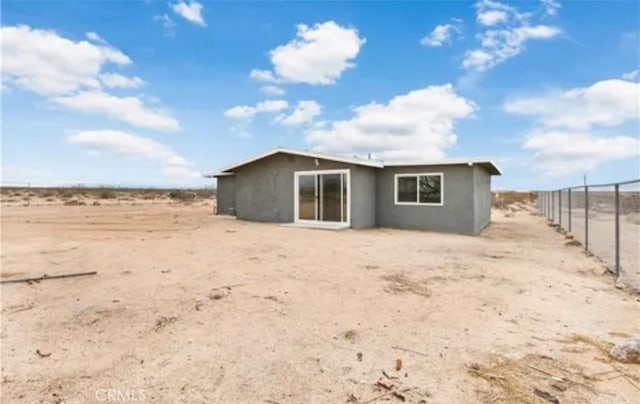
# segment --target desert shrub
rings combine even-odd
[[[203,189],[198,189],[193,191],[198,198],[201,199],[212,199],[215,194],[215,189],[213,188],[205,188]]]
[[[58,196],[63,199],[69,199],[74,197],[75,195],[75,191],[71,189],[61,189],[59,190],[58,191]]]
[[[536,199],[536,194],[533,192],[504,191],[503,191],[494,191],[491,196],[492,202],[492,206],[498,208],[506,208],[508,205],[518,203],[533,203]]]
[[[98,190],[97,195],[98,199],[113,199],[117,198],[117,194],[114,190],[110,189],[102,189]]]
[[[195,199],[196,195],[195,193],[182,190],[173,190],[169,192],[169,197],[172,199],[180,200],[182,201]]]
[[[43,193],[42,191],[41,197],[46,198],[51,198],[56,194],[52,191],[44,191]]]

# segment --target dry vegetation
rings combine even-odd
[[[42,205],[65,205],[70,206],[91,204],[97,206],[102,204],[125,203],[141,204],[147,202],[155,202],[159,203],[175,201],[188,203],[198,201],[212,200],[215,195],[215,189],[211,188],[197,189],[161,189],[145,188],[83,187],[63,187],[59,188],[53,187],[40,188],[30,187],[1,187],[0,192],[2,204],[7,205],[35,206]]]
[[[616,288],[601,263],[572,246],[523,200],[516,199],[493,211],[493,223],[478,237],[384,229],[329,231],[286,227],[275,224],[249,223],[211,215],[213,201],[144,204],[138,195],[132,203],[73,206],[4,206],[2,212],[2,279],[93,270],[94,276],[2,285],[2,402],[95,402],[97,389],[144,390],[147,402],[315,403],[474,403],[636,403],[640,393],[640,365],[615,362],[608,354],[611,344],[639,332],[640,298]]]

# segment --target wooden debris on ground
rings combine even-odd
[[[97,271],[91,271],[87,272],[82,272],[62,274],[50,275],[45,274],[41,276],[37,277],[22,278],[12,279],[7,279],[0,281],[1,284],[10,283],[17,283],[24,282],[28,283],[37,282],[44,280],[54,279],[58,279],[74,277],[93,275],[97,275]]]
[[[40,358],[44,358],[48,357],[52,355],[52,353],[44,353],[42,352],[38,349],[36,349],[36,353]]]

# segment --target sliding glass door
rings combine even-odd
[[[317,203],[316,205],[317,197],[317,175],[301,175],[298,180],[299,188],[298,192],[299,216],[299,220],[310,220],[312,221],[317,220]]]
[[[349,170],[333,170],[329,171],[296,172],[295,176],[296,192],[296,222],[325,222],[348,223],[349,194],[348,190],[349,174]]]

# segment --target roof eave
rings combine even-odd
[[[325,155],[318,153],[294,150],[283,148],[276,148],[262,154],[222,168],[219,172],[228,172],[236,169],[251,163],[279,153],[283,153],[312,158],[323,159],[331,161],[341,162],[349,164],[360,165],[378,168],[382,168],[384,165],[382,161],[368,160],[362,159],[362,160],[346,158],[335,156]]]

